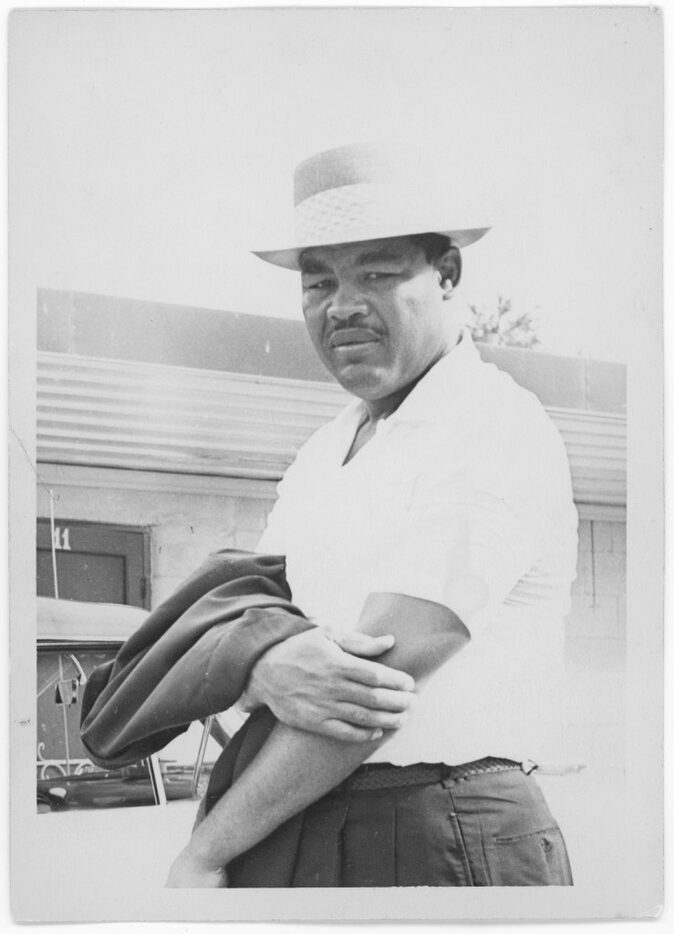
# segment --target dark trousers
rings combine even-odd
[[[379,790],[354,790],[345,782],[228,866],[229,884],[233,887],[276,887],[443,886],[514,886],[573,885],[564,839],[533,776],[517,770],[457,777],[446,777],[432,783]]]

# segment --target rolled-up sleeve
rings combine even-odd
[[[477,469],[472,477],[436,474],[412,499],[404,512],[392,518],[389,541],[372,576],[372,591],[401,593],[445,605],[453,611],[469,629],[491,615],[535,562],[542,548],[543,526],[538,492],[539,482],[530,470],[517,476],[502,477]]]

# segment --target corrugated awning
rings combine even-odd
[[[344,406],[349,396],[335,384],[126,361],[119,361],[40,351],[37,362],[37,455],[40,462],[261,479],[280,479],[304,441]],[[624,505],[626,498],[626,425],[624,415],[547,406],[547,410],[559,428],[568,451],[576,501]]]

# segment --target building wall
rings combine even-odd
[[[172,478],[168,475],[89,468],[43,465],[40,469],[43,482],[53,491],[55,519],[88,521],[141,527],[149,530],[151,545],[150,590],[152,607],[163,601],[208,554],[219,548],[254,548],[264,527],[266,516],[273,501],[275,484],[271,482],[201,478]],[[37,486],[38,518],[48,518],[50,514],[50,496],[42,483]]]
[[[580,760],[607,774],[622,768],[624,749],[624,720],[623,697],[625,661],[625,611],[626,527],[624,517],[618,509],[612,518],[605,511],[601,518],[581,518],[579,529],[578,575],[572,589],[572,609],[567,619],[566,666],[569,683],[565,699],[564,719],[569,726],[571,742],[578,751]]]

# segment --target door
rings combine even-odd
[[[55,558],[58,596],[63,599],[97,602],[118,603],[150,608],[150,596],[148,583],[149,561],[149,533],[146,529],[58,519],[54,527],[53,538],[49,519],[40,518],[37,522],[37,595],[55,597],[53,554]]]

